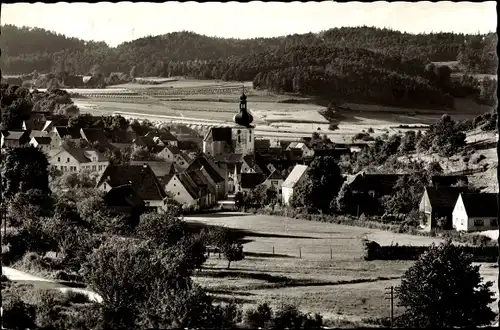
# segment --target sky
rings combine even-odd
[[[42,28],[69,36],[87,40],[104,41],[112,46],[149,35],[157,35],[179,31],[191,31],[210,36],[235,38],[273,37],[297,33],[318,32],[336,27],[363,26],[385,27],[409,33],[449,32],[464,33],[484,33],[496,31],[497,23],[496,1],[477,2],[456,2],[441,1],[433,3],[426,1],[412,3],[406,2],[374,2],[370,3],[350,2],[344,3],[326,2],[300,2],[284,3],[276,2],[266,3],[256,1],[248,3],[231,2],[227,3],[168,2],[163,4],[122,2],[118,3],[62,3],[48,4],[38,3],[30,4],[26,3],[4,4],[1,8],[1,25],[9,24]]]

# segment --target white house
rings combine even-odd
[[[454,208],[452,215],[453,221],[453,228],[459,231],[464,231],[468,232],[473,231],[481,231],[498,229],[497,216],[497,195],[493,193],[461,193],[459,196]]]
[[[183,169],[181,170],[185,170],[189,165],[191,161],[191,158],[182,151],[176,146],[166,145],[158,154],[157,152],[157,156],[164,159],[168,162],[170,162],[174,163],[177,167]]]
[[[294,189],[296,185],[302,182],[307,172],[308,166],[304,165],[296,165],[283,183],[281,187],[282,187],[282,201],[284,205],[288,205],[293,195]]]
[[[48,152],[48,158],[49,164],[64,172],[77,172],[83,170],[87,170],[100,173],[104,171],[110,162],[103,154],[92,148],[61,148],[59,149],[53,149]]]

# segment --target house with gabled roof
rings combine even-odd
[[[170,146],[178,147],[178,143],[179,143],[178,139],[168,130],[164,128],[160,128],[162,129],[156,129],[151,132],[148,133],[144,136],[152,137],[155,142],[160,145],[165,146],[169,145]]]
[[[304,165],[296,165],[281,186],[282,190],[282,201],[284,205],[288,205],[293,195],[294,191],[298,184],[300,184],[305,178],[308,170],[308,166]]]
[[[220,172],[220,170],[214,162],[210,158],[203,154],[200,154],[193,160],[185,171],[187,172],[195,170],[200,170],[209,181],[215,191],[215,195],[217,200],[224,199],[226,193],[225,186],[225,180],[223,176]]]
[[[1,148],[13,148],[22,146],[29,143],[30,139],[29,134],[31,133],[28,131],[17,131],[11,130],[13,131],[1,131],[0,134],[1,143]]]
[[[255,159],[255,157],[252,153],[252,155],[244,155],[241,159],[241,165],[239,173],[263,173],[262,169],[260,168]]]
[[[198,170],[179,172],[173,170],[169,175],[162,178],[161,180],[165,187],[165,191],[170,193],[176,201],[183,205],[202,209],[214,204],[216,200],[213,192],[210,188],[210,184],[202,172]]]
[[[458,199],[460,193],[468,192],[468,187],[448,187],[444,186],[440,187],[434,187],[430,186],[425,188],[419,206],[419,211],[422,216],[422,220],[420,225],[424,230],[429,231],[439,225],[445,229],[451,229],[452,225],[452,214]]]
[[[109,164],[109,160],[104,155],[94,148],[59,147],[58,149],[52,149],[48,151],[48,160],[50,165],[53,166],[63,172],[78,172],[84,170],[101,173]]]
[[[133,189],[137,194],[145,203],[146,211],[152,211],[160,213],[165,211],[167,200],[167,195],[162,185],[149,165],[145,164],[141,165],[108,165],[99,178],[95,188],[108,192],[113,188],[127,184],[130,184]]]
[[[273,170],[271,174],[268,175],[262,183],[264,185],[269,189],[275,190],[280,197],[282,193],[282,184],[284,183],[284,179],[279,170]]]
[[[179,167],[183,169],[186,169],[189,165],[192,159],[178,148],[177,146],[167,145],[165,146],[164,146],[160,152],[156,154],[157,156],[166,160],[166,161],[174,163]]]
[[[497,194],[493,193],[460,193],[452,213],[453,223],[453,230],[469,232],[475,231],[498,230],[498,213]]]
[[[32,137],[30,140],[29,144],[39,148],[43,151],[47,152],[51,150],[52,148],[52,143],[51,145],[52,138],[49,136],[44,136],[42,137]]]
[[[287,150],[294,150],[292,149],[300,150],[302,154],[302,157],[306,158],[313,157],[314,155],[314,151],[313,149],[308,147],[306,143],[302,142],[297,142],[293,141],[295,142],[290,142],[290,143],[286,149]]]
[[[65,139],[67,139],[74,143],[79,143],[82,138],[81,134],[79,129],[75,128],[69,128],[65,126],[54,126],[49,134],[52,139],[51,144],[52,142],[52,148],[58,148]]]
[[[43,130],[47,121],[47,120],[44,115],[38,114],[36,115],[32,115],[28,120],[24,120],[22,124],[22,129],[25,130]]]

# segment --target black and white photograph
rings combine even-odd
[[[412,2],[177,2],[15,3],[1,3],[0,46],[1,91],[0,106],[1,330],[269,329],[274,330],[361,328],[482,328],[499,327],[499,224],[500,219],[498,106],[497,1],[473,2],[430,1]]]

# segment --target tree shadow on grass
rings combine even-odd
[[[305,239],[320,239],[317,237],[303,236],[287,235],[268,233],[259,233],[247,230],[228,227],[217,225],[211,225],[199,222],[187,221],[186,224],[186,229],[193,234],[201,232],[204,229],[210,230],[211,229],[219,229],[223,228],[228,230],[229,234],[233,239],[240,240],[245,237],[259,237],[282,238]]]
[[[233,302],[237,304],[240,304],[251,303],[255,301],[253,299],[249,299],[233,297],[225,297],[215,296],[214,299],[215,302],[220,303],[229,303]]]
[[[244,255],[247,257],[267,258],[296,258],[296,257],[284,254],[263,253],[251,252],[244,252]]]

